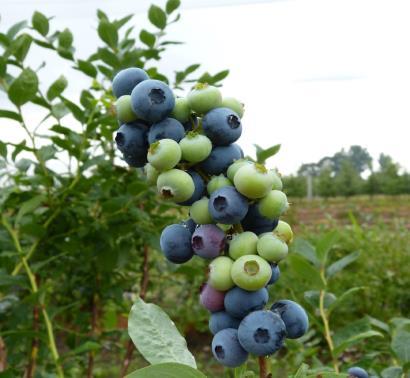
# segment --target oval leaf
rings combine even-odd
[[[113,48],[115,48],[118,42],[118,33],[116,28],[115,25],[106,20],[101,20],[98,26],[98,34],[103,41],[109,46]]]
[[[140,369],[126,376],[126,378],[150,378],[154,377],[171,378],[206,378],[206,376],[197,370],[183,364],[173,363],[165,363],[161,364],[145,367],[147,368]]]
[[[35,11],[32,17],[32,24],[34,29],[38,31],[41,35],[45,36],[48,34],[49,30],[49,22],[46,16],[41,13],[37,11]]]
[[[158,364],[166,362],[174,362],[181,363],[196,368],[196,363],[194,358],[187,348],[186,342],[177,329],[175,325],[165,312],[158,306],[154,304],[148,304],[138,297],[131,310],[128,322],[128,331],[130,336],[136,347],[146,360],[152,364]]]
[[[357,260],[360,255],[360,251],[356,251],[338,260],[330,265],[326,271],[328,279],[344,269],[347,266]]]
[[[21,73],[12,83],[10,86],[8,94],[9,98],[15,105],[20,106],[24,104],[34,98],[37,92],[38,88],[38,80],[37,76],[33,70],[29,69],[24,69]]]
[[[50,101],[59,96],[66,88],[68,84],[67,80],[62,74],[56,81],[52,83],[47,92],[47,97]]]
[[[159,7],[155,5],[151,5],[148,12],[148,16],[149,20],[153,25],[162,30],[165,28],[166,24],[166,15],[164,11]]]
[[[405,363],[410,361],[410,332],[409,328],[403,327],[397,329],[391,343],[391,347],[394,352],[401,361]]]

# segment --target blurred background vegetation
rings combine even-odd
[[[185,336],[201,370],[209,376],[230,376],[209,357],[211,336],[207,329],[208,314],[198,304],[199,287],[204,280],[205,262],[194,259],[188,266],[175,266],[162,259],[158,243],[159,235],[164,226],[187,216],[185,210],[161,201],[145,182],[139,170],[124,167],[114,147],[113,135],[118,126],[115,120],[110,82],[116,71],[129,66],[143,67],[151,77],[167,81],[174,88],[190,88],[192,82],[203,81],[219,86],[228,73],[226,69],[214,74],[200,71],[199,63],[178,70],[173,78],[163,76],[156,66],[163,52],[177,42],[167,38],[167,27],[179,19],[179,1],[169,0],[164,9],[152,5],[147,14],[153,30],[135,30],[131,15],[114,21],[101,11],[97,11],[99,36],[103,45],[85,60],[77,58],[72,34],[69,29],[55,30],[49,17],[36,11],[30,21],[23,21],[0,33],[0,88],[9,100],[8,108],[0,109],[0,117],[14,121],[14,126],[25,131],[27,137],[17,144],[0,142],[1,221],[0,228],[0,377],[51,377],[57,375],[71,377],[112,377],[145,365],[145,361],[134,351],[127,335],[127,315],[137,295],[162,306]],[[352,365],[359,365],[384,378],[400,377],[408,367],[410,336],[408,314],[410,303],[408,266],[410,262],[409,216],[410,212],[409,177],[387,156],[380,156],[380,170],[373,172],[371,158],[364,148],[354,146],[314,164],[303,165],[296,176],[284,177],[285,190],[291,198],[292,206],[286,217],[297,235],[290,258],[281,265],[282,278],[271,290],[271,301],[283,298],[294,298],[309,310],[312,326],[310,333],[300,340],[290,342],[272,361],[273,377],[293,374],[303,362],[320,369],[337,365],[343,370]],[[44,89],[41,83],[47,68],[30,66],[30,50],[35,47],[52,51],[92,81],[75,99],[63,96],[68,80],[62,75],[49,87]],[[27,106],[38,106],[45,116],[38,125],[24,115]],[[313,177],[313,199],[305,200],[307,176]],[[337,348],[331,350],[323,321],[329,322],[330,334]],[[327,256],[323,264],[318,261],[318,256]],[[319,303],[319,293],[324,295],[324,303]],[[257,371],[251,363],[247,368]]]

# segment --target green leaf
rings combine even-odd
[[[291,269],[301,277],[306,280],[310,282],[313,287],[320,289],[324,288],[325,285],[321,278],[319,270],[318,270],[301,256],[296,254],[292,254],[294,255],[289,255],[288,259]]]
[[[341,295],[330,305],[329,310],[328,309],[329,314],[333,311],[343,302],[350,296],[355,293],[361,290],[363,290],[366,288],[364,287],[355,287],[351,288],[346,291]]]
[[[37,92],[38,88],[38,80],[37,76],[35,72],[28,68],[22,71],[18,77],[14,80],[10,86],[8,94],[9,98],[15,105],[20,106],[24,104],[34,98]]]
[[[15,219],[15,223],[16,225],[20,223],[22,217],[26,214],[30,212],[32,212],[36,209],[43,203],[45,199],[45,195],[38,195],[33,197],[27,201],[22,203]]]
[[[391,344],[391,348],[398,358],[404,363],[410,362],[410,327],[403,326],[395,330],[392,340]]]
[[[78,60],[77,63],[78,66],[77,69],[89,76],[93,78],[95,78],[97,75],[97,70],[92,63],[89,62],[84,60]]]
[[[18,144],[15,148],[12,154],[12,159],[14,162],[19,153],[25,149],[26,149],[26,141],[24,140]]]
[[[7,144],[4,143],[0,141],[0,156],[1,156],[5,159],[7,159]]]
[[[41,13],[37,11],[35,11],[32,17],[32,24],[34,29],[38,31],[41,35],[45,36],[48,34],[49,30],[49,22],[46,16]]]
[[[4,48],[6,48],[10,45],[10,41],[8,37],[4,33],[0,33],[0,45],[3,45]]]
[[[293,378],[305,378],[308,372],[309,367],[308,365],[303,363],[299,368],[295,374]]]
[[[54,145],[45,145],[47,146],[43,146],[38,150],[38,154],[41,160],[43,161],[47,161],[54,158],[57,151]]]
[[[339,239],[339,235],[337,231],[333,231],[326,233],[319,241],[316,246],[316,250],[319,260],[323,263],[321,264],[326,265],[328,254],[331,249],[337,241]]]
[[[304,299],[315,308],[319,308],[320,302],[320,291],[314,290],[310,290],[312,291],[308,291],[304,292]],[[333,293],[327,292],[326,292],[324,296],[324,308],[328,308],[335,302],[337,298]]]
[[[65,49],[67,49],[71,47],[73,42],[73,36],[70,30],[66,28],[61,32],[60,32],[58,36],[58,40],[59,46]]]
[[[363,332],[352,336],[335,347],[334,351],[335,355],[338,355],[342,353],[349,347],[356,344],[365,339],[373,337],[382,337],[383,339],[383,334],[377,331],[371,330],[369,331]]]
[[[101,345],[98,343],[94,341],[87,341],[85,342],[76,348],[68,352],[65,356],[69,356],[81,354],[92,351],[95,351],[101,349]]]
[[[344,269],[344,268],[352,263],[357,260],[360,255],[360,251],[356,251],[340,259],[329,266],[326,271],[327,277],[330,278],[334,276],[336,274]]]
[[[275,155],[280,149],[281,146],[282,145],[278,144],[273,146],[266,149],[264,149],[257,145],[255,145],[256,149],[256,154],[257,162],[261,164],[265,163],[267,159]]]
[[[30,35],[26,34],[22,34],[16,38],[12,43],[10,47],[10,50],[12,54],[16,57],[18,61],[23,62],[28,53],[29,50],[32,42],[32,38]]]
[[[385,369],[381,372],[381,377],[384,378],[401,378],[403,374],[403,370],[401,367],[397,366],[392,366]]]
[[[68,84],[67,80],[62,74],[57,80],[52,83],[48,90],[46,95],[48,100],[51,101],[55,98],[59,96],[66,88]]]
[[[221,81],[226,78],[229,74],[229,70],[223,70],[213,76],[212,80],[212,84],[215,84]]]
[[[317,257],[315,248],[306,240],[298,237],[292,243],[290,247],[290,252],[292,253],[296,253],[304,257],[312,263],[317,267],[319,268],[320,266],[320,262]]]
[[[136,347],[146,360],[152,364],[157,364],[167,362],[174,362],[181,363],[196,368],[195,359],[188,349],[185,340],[178,331],[175,325],[165,312],[158,306],[154,304],[147,304],[139,297],[132,307],[129,317],[128,324],[128,331],[130,336]]]
[[[166,4],[166,13],[169,14],[170,14],[178,8],[179,8],[181,3],[180,0],[168,0]]]
[[[149,32],[144,29],[142,29],[139,36],[140,40],[145,44],[150,47],[153,47],[155,44],[156,39],[155,35]]]
[[[159,7],[155,5],[151,5],[148,12],[148,16],[149,20],[153,25],[162,30],[166,27],[167,17],[164,11]]]
[[[18,33],[21,30],[27,26],[27,21],[23,21],[19,22],[10,27],[10,28],[7,32],[7,37],[10,39],[8,40],[13,40],[14,38]]]
[[[22,120],[21,115],[18,113],[13,111],[5,110],[1,110],[0,108],[0,118],[7,118],[12,119],[16,121],[21,122]]]
[[[154,377],[169,378],[206,378],[206,376],[199,371],[189,366],[183,364],[173,363],[164,363],[146,367],[138,370],[126,376],[126,378],[150,378]]]
[[[99,48],[98,50],[98,54],[101,60],[105,63],[114,68],[119,68],[121,64],[119,59],[117,55],[113,53],[107,48]]]
[[[0,56],[0,78],[4,77],[6,75],[7,67],[6,59],[2,56]]]
[[[118,41],[118,33],[116,28],[114,24],[110,23],[108,20],[102,19],[104,20],[101,20],[98,26],[98,34],[101,39],[102,40],[109,46],[112,48],[116,48]]]

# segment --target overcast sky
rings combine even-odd
[[[293,172],[303,163],[312,162],[354,144],[363,145],[375,158],[380,152],[388,153],[406,169],[410,171],[410,3],[406,0],[286,0],[280,1],[208,0],[182,0],[183,7],[181,21],[169,28],[169,36],[174,40],[185,41],[184,45],[170,48],[160,63],[161,70],[167,74],[193,63],[201,63],[204,70],[216,72],[229,67],[230,73],[223,86],[223,95],[234,96],[245,103],[244,130],[239,143],[249,155],[253,153],[253,142],[265,147],[278,143],[282,143],[282,150],[270,163],[286,174]],[[115,18],[135,12],[134,22],[137,27],[149,27],[146,21],[146,10],[152,1],[140,0],[69,0],[0,0],[1,30],[19,20],[30,17],[35,8],[49,16],[54,15],[53,25],[58,28],[69,27],[74,33],[76,47],[81,57],[87,57],[97,43],[95,10],[99,7]],[[68,95],[75,99],[83,85],[83,77],[72,73],[70,69],[37,49],[33,51],[29,59],[37,63],[47,60],[47,79],[52,82],[62,71],[69,79]],[[2,121],[0,138],[18,141],[22,138],[15,126]],[[34,120],[42,116],[33,109],[28,108],[29,116]],[[0,91],[0,106],[4,108],[7,101]]]

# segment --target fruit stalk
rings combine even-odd
[[[263,356],[259,356],[261,357],[258,357],[259,369],[259,377],[262,378],[268,378],[271,376],[269,372],[268,371],[268,357]]]

